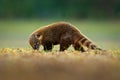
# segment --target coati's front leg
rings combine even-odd
[[[46,43],[44,46],[44,50],[47,51],[52,51],[52,43]]]
[[[82,47],[83,46],[78,43],[74,43],[76,44],[73,44],[74,49],[82,52],[85,52],[85,49]]]

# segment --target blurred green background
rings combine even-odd
[[[101,47],[107,49],[120,49],[120,0],[19,0],[21,1],[13,0],[0,0],[0,46],[1,48],[8,47],[14,48],[19,47],[27,48],[30,47],[28,43],[28,38],[31,33],[38,28],[42,26],[46,25],[59,21],[64,21],[72,23],[74,25],[80,29],[83,34],[84,34],[94,42]]]

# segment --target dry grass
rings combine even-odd
[[[0,49],[0,80],[120,80],[120,50],[108,51],[94,51],[82,53],[81,52],[73,51],[58,52],[56,51],[50,52],[38,51],[34,51],[30,49],[23,49],[17,48],[19,49],[3,48],[5,49]]]

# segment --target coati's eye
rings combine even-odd
[[[35,38],[39,38],[40,36],[41,35],[37,33],[33,36],[35,36]]]
[[[37,37],[40,37],[40,34],[37,34]]]

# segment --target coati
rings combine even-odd
[[[33,49],[35,50],[39,50],[39,46],[42,45],[43,45],[44,49],[45,50],[49,50],[51,51],[53,47],[53,45],[61,44],[60,45],[60,51],[64,51],[65,50],[71,45],[73,45],[74,49],[77,50],[84,52],[86,50],[82,47],[85,46],[89,49],[93,49],[93,50],[97,49],[102,50],[99,48],[91,41],[86,37],[76,28],[72,24],[65,22],[56,22],[58,23],[54,23],[43,27],[35,31],[31,34],[29,38],[29,42]]]

